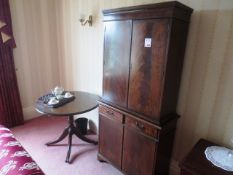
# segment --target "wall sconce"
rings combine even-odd
[[[92,16],[90,15],[89,14],[88,19],[82,18],[79,20],[82,26],[85,26],[88,22],[89,26],[92,26]]]

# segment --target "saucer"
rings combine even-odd
[[[70,98],[73,97],[73,94],[72,94],[68,92],[62,97],[66,98]],[[69,95],[65,95],[68,94],[69,93]]]
[[[59,103],[59,101],[57,100],[53,100],[55,101],[50,101],[49,100],[48,105],[53,105]]]
[[[64,98],[70,98],[74,96],[72,94],[68,96],[65,96],[64,94]]]

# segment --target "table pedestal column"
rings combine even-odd
[[[86,142],[94,144],[98,144],[98,142],[96,141],[94,141],[86,137],[82,134],[81,133],[78,129],[78,128],[74,126],[74,117],[75,116],[71,115],[69,116],[68,117],[68,126],[63,132],[57,140],[50,142],[46,143],[47,146],[50,146],[57,143],[61,141],[67,136],[68,136],[68,150],[66,158],[66,161],[64,162],[70,163],[70,158],[72,142],[72,136],[74,133],[77,137]]]

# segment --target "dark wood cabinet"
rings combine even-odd
[[[233,175],[233,172],[224,170],[216,166],[215,166],[208,160],[207,159],[204,152],[207,147],[214,146],[220,146],[217,144],[204,139],[200,139],[193,148],[184,159],[180,164],[181,172],[180,174],[183,175]]]
[[[189,22],[192,9],[178,2],[177,1],[146,5],[106,10],[103,11],[104,17],[104,57],[103,80],[103,95],[100,101],[99,118],[99,159],[107,161],[111,163],[127,175],[145,175],[168,174],[173,142],[177,119],[176,108],[184,55]]]

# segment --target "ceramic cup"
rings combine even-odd
[[[67,98],[69,98],[73,96],[70,92],[66,92],[64,97]]]
[[[48,103],[49,104],[54,104],[58,103],[57,99],[54,97],[50,98],[50,99]]]

